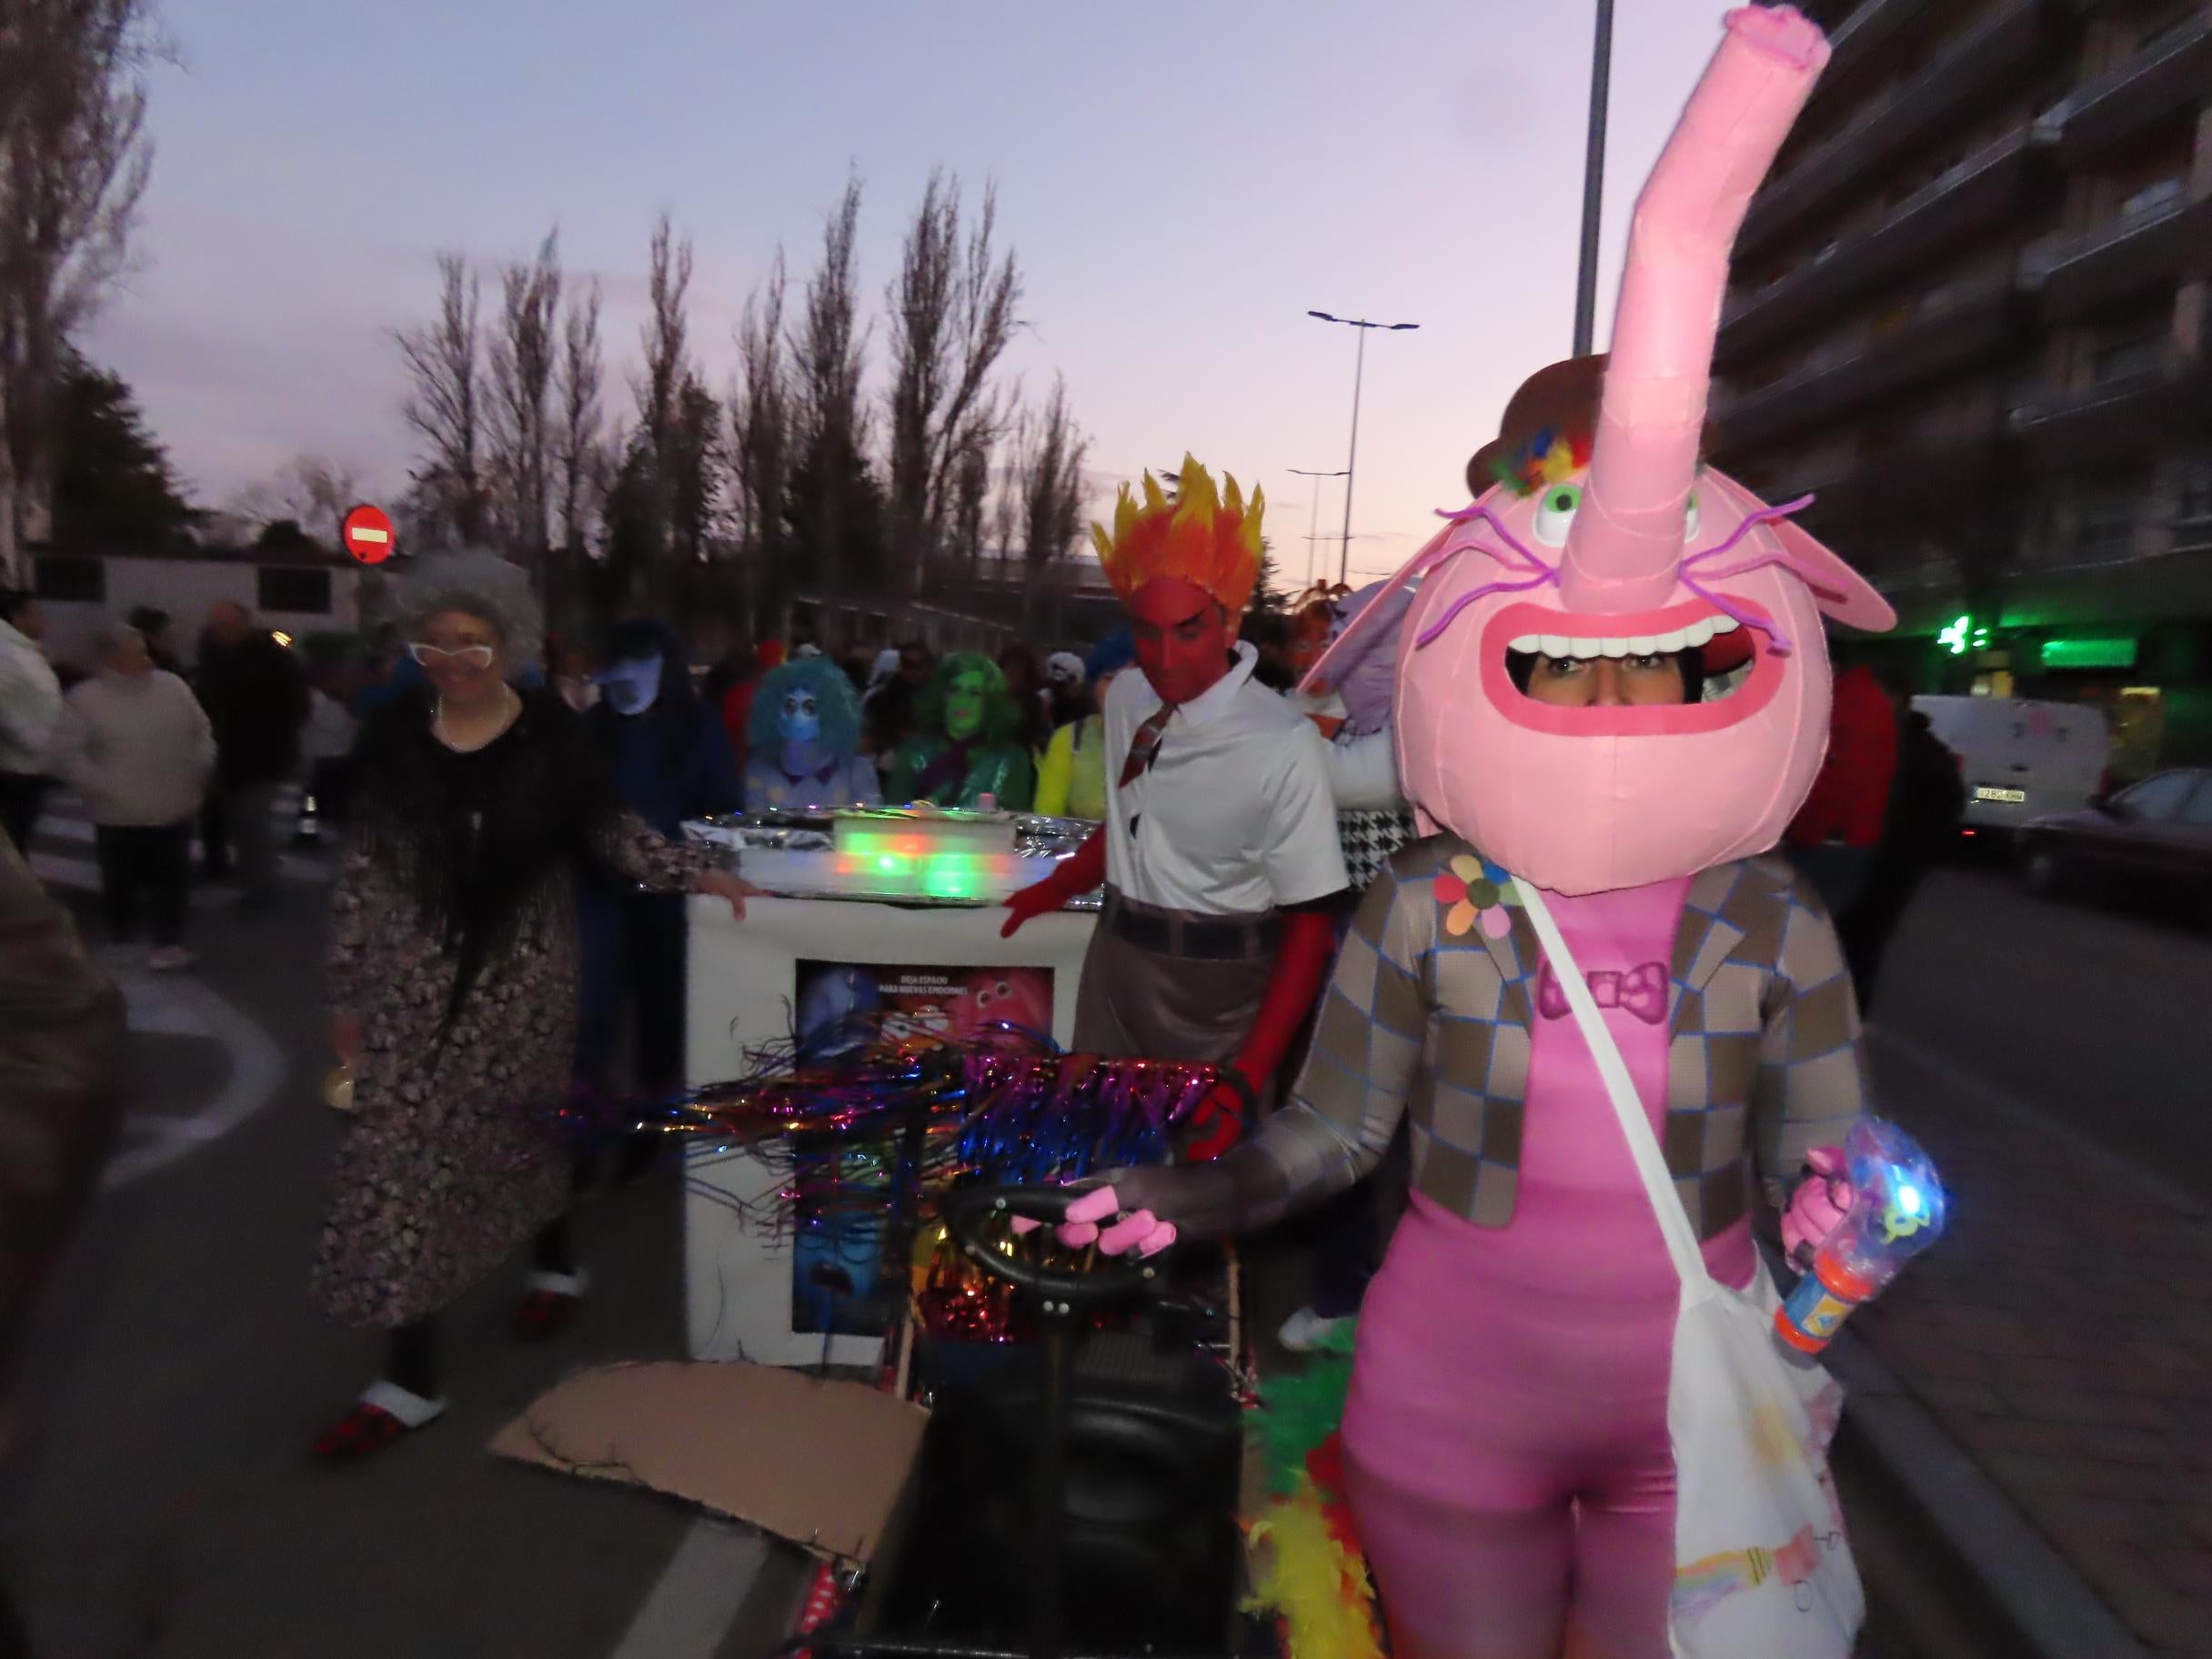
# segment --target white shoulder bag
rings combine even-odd
[[[1849,1659],[1865,1602],[1826,1461],[1842,1400],[1840,1388],[1815,1362],[1785,1352],[1772,1327],[1779,1298],[1762,1262],[1751,1290],[1740,1292],[1713,1280],[1645,1111],[1582,972],[1542,896],[1525,880],[1515,884],[1533,925],[1603,1077],[1682,1283],[1669,1387],[1668,1424],[1677,1471],[1676,1573],[1669,1621],[1672,1652],[1681,1659]]]

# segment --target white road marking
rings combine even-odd
[[[693,1521],[659,1580],[647,1596],[611,1659],[711,1659],[721,1645],[768,1557],[770,1544],[761,1533],[722,1520],[703,1516]]]
[[[129,1144],[108,1163],[101,1181],[104,1190],[115,1191],[154,1173],[237,1128],[266,1105],[282,1083],[286,1070],[280,1050],[265,1030],[202,981],[186,978],[156,979],[141,971],[125,971],[116,976],[126,995],[128,1021],[133,1030],[208,1037],[223,1046],[229,1059],[229,1074],[214,1099],[192,1117],[179,1119],[148,1115],[126,1120],[123,1131]]]

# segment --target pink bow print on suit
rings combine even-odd
[[[1665,966],[1652,960],[1625,971],[1591,970],[1584,974],[1595,1002],[1601,1010],[1621,1009],[1651,1025],[1662,1022],[1667,1016],[1669,979]],[[1565,1017],[1570,1011],[1566,995],[1548,962],[1539,970],[1538,1008],[1542,1018],[1554,1020]]]

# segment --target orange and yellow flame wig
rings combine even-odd
[[[1171,503],[1149,472],[1143,474],[1141,504],[1124,483],[1117,499],[1112,532],[1094,522],[1091,532],[1103,569],[1112,588],[1124,603],[1149,582],[1161,578],[1183,579],[1210,596],[1232,616],[1242,615],[1252,598],[1261,561],[1264,492],[1255,488],[1248,507],[1234,478],[1225,474],[1221,493],[1206,468],[1187,456],[1178,478],[1178,498]]]

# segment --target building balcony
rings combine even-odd
[[[2119,298],[2203,273],[2212,263],[2212,196],[2188,200],[2177,186],[2173,199],[2121,215],[2086,232],[2032,246],[2022,258],[2022,286],[2038,295],[2039,314],[2046,325],[2063,324]]]
[[[2212,358],[2168,347],[2156,366],[2027,401],[2009,410],[2007,427],[2036,458],[2088,461],[2159,444],[2180,431],[2212,429]]]
[[[1869,60],[1881,46],[1893,40],[1905,26],[1934,8],[1938,0],[1867,0],[1828,36],[1832,57],[1820,85],[1831,85],[1842,82]]]
[[[2036,131],[2056,143],[2061,162],[2069,168],[2076,167],[2177,111],[2204,103],[2212,85],[2212,15],[2202,15],[2185,22],[2115,68],[2082,85],[2036,121]]]
[[[1852,186],[1943,125],[1973,119],[1986,95],[2011,84],[2012,73],[2039,51],[2068,20],[2055,0],[2006,0],[1947,45],[1916,74],[1871,102],[1837,133],[1805,153],[1785,175],[1770,182],[1755,200],[1738,239],[1739,256],[1753,256]]]
[[[2004,347],[2012,335],[2013,271],[1997,269],[1949,291],[1930,295],[1905,326],[1886,333],[1834,342],[1795,372],[1773,383],[1730,397],[1715,409],[1725,440],[1737,441],[1736,434],[1757,433],[1762,442],[1778,441],[1849,408],[1921,383],[1952,377]]]
[[[1825,255],[1760,289],[1737,297],[1724,311],[1716,349],[1722,363],[1785,338],[1813,313],[1886,276],[1981,242],[2013,217],[2032,177],[2035,154],[2044,145],[2023,129],[1967,158],[1898,204],[1877,226],[1831,247]]]
[[[1911,521],[1956,507],[1960,497],[1986,498],[1998,486],[2006,461],[2006,433],[2000,415],[1993,407],[1978,423],[1924,420],[1882,434],[1878,447],[1863,447],[1854,455],[1785,475],[1774,487],[1773,499],[1789,499],[1809,492],[1818,498],[1806,516],[1807,527],[1832,540],[1865,528]]]

